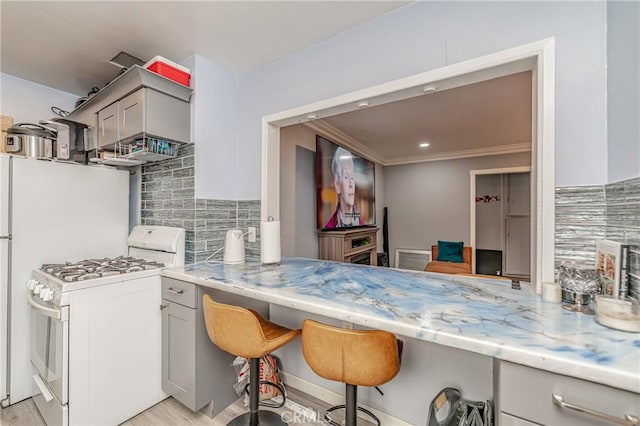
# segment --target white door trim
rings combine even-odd
[[[516,166],[518,167],[496,168],[492,169],[470,170],[470,235],[469,239],[472,250],[472,273],[476,273],[476,203],[475,199],[476,195],[476,177],[480,175],[508,174],[515,173],[524,173],[531,172],[531,166]],[[534,253],[535,249],[532,242],[531,252]],[[532,210],[535,203],[531,202]]]
[[[541,294],[543,282],[552,282],[554,274],[555,182],[555,37],[538,41],[382,84],[262,117],[262,156],[261,211],[262,221],[271,216],[279,220],[279,157],[280,127],[308,121],[310,113],[319,118],[355,110],[359,101],[368,100],[370,104],[387,102],[422,95],[424,85],[450,79],[458,86],[527,70],[533,70],[533,91],[532,162],[532,201],[535,193],[535,207],[532,211],[532,224],[536,226],[532,238],[535,249],[535,266],[532,270],[532,279],[537,293]]]

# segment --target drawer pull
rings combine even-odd
[[[178,294],[179,295],[184,293],[184,290],[180,289],[175,289],[170,287],[166,290],[169,292],[174,294]]]
[[[554,393],[552,396],[553,403],[560,407],[580,412],[591,416],[596,417],[615,424],[631,426],[637,426],[640,424],[640,420],[637,416],[626,414],[624,419],[615,417],[573,404],[565,402],[562,396]]]

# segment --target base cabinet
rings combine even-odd
[[[197,366],[196,355],[197,342],[196,337],[196,321],[197,309],[190,308],[171,301],[163,300],[163,321],[163,370],[162,384],[163,390],[194,411],[198,410],[208,402],[200,403],[196,402],[196,386],[197,376],[194,368],[186,368],[186,366]]]
[[[539,426],[535,423],[533,423],[505,413],[501,412],[499,416],[499,420],[498,424],[501,426]]]
[[[201,297],[206,293],[218,301],[254,309],[264,316],[268,318],[268,304],[234,295],[201,287],[191,283],[162,277],[162,389],[193,411],[202,411],[211,416],[217,414],[238,398],[232,387],[236,378],[232,364],[234,356],[219,349],[212,343],[207,334]]]
[[[623,424],[627,417],[636,418],[640,417],[640,394],[618,389],[612,387],[504,361],[498,361],[498,382],[496,408],[500,411],[495,414],[502,426],[520,426],[534,424],[540,425],[587,426],[602,426],[614,424]],[[568,406],[562,407],[554,402],[554,395],[559,396]]]

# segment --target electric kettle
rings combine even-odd
[[[242,230],[228,230],[225,237],[223,263],[228,264],[240,264],[245,262],[245,249],[244,238]]]

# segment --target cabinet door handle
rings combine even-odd
[[[166,290],[169,292],[174,294],[178,294],[179,295],[184,293],[184,290],[180,289],[175,289],[170,287]]]
[[[162,304],[161,303],[160,308],[161,311],[167,308],[169,306],[166,304]]]
[[[596,417],[615,424],[630,426],[638,426],[640,423],[640,419],[634,415],[626,414],[624,419],[615,417],[604,413],[599,412],[583,407],[565,402],[563,396],[553,393],[552,396],[553,403],[559,406],[559,407],[568,409],[583,413],[591,416]]]

